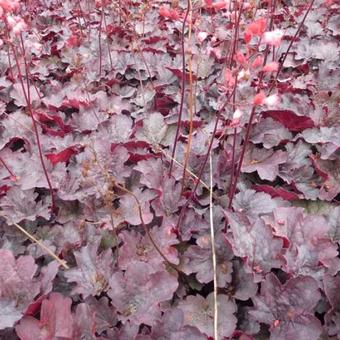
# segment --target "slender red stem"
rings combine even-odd
[[[119,0],[119,26],[121,26],[122,19],[121,10],[121,0]]]
[[[14,174],[7,165],[1,157],[0,156],[0,161],[9,173],[11,177],[16,177]]]
[[[231,93],[226,101],[217,113],[216,119],[214,127],[206,155],[201,166],[194,188],[185,203],[182,207],[180,212],[179,217],[177,224],[178,228],[182,219],[190,201],[194,196],[197,190],[198,186],[201,182],[201,179],[211,151],[213,142],[216,134],[219,121],[220,121],[221,115],[230,98],[230,96],[234,94],[232,93]]]
[[[229,64],[229,68],[232,68],[233,58],[237,48],[238,35],[239,31],[240,21],[243,8],[243,0],[242,2],[239,10],[239,14],[236,20],[237,10],[237,3],[235,0],[235,31],[233,41],[233,45],[231,50]]]
[[[101,16],[100,20],[98,36],[99,54],[99,78],[101,77],[102,67],[102,50],[101,39],[101,35],[103,19],[103,3],[102,1],[101,12]]]
[[[9,66],[9,71],[11,79],[11,80],[15,80],[14,79],[12,68],[10,56],[10,52],[9,47],[8,45],[7,53]],[[9,36],[8,39],[9,41]]]
[[[231,69],[233,62],[233,58],[237,48],[238,37],[239,33],[239,28],[240,22],[243,6],[243,1],[241,4],[238,17],[236,21],[236,15],[237,11],[236,0],[235,2],[235,32],[232,51],[229,62],[229,68]],[[237,130],[238,129],[234,128],[233,137],[232,152],[232,156],[231,177],[229,191],[228,195],[229,199],[229,209],[230,207],[230,201],[232,189],[235,173],[235,160],[236,146]],[[236,78],[233,91],[233,98],[232,107],[234,113],[236,109],[236,93],[238,80],[238,76]]]
[[[230,196],[228,208],[231,208],[232,204],[233,198],[235,194],[238,178],[239,178],[242,165],[246,149],[246,147],[249,141],[250,132],[252,124],[255,115],[256,109],[253,105],[252,109],[248,123],[244,140],[243,146],[240,157],[236,172],[234,179],[234,183],[231,183],[231,188],[229,198]]]
[[[235,160],[236,148],[237,128],[234,128],[233,135],[232,154],[232,160],[231,173],[231,177],[229,191],[228,198],[229,196],[229,204],[228,208],[232,207],[231,206],[231,194],[232,190],[231,189],[233,184],[235,173]],[[236,106],[236,101],[235,103],[236,98],[237,78],[236,78],[233,96],[233,105],[232,103],[233,108],[233,112],[235,112]]]
[[[28,74],[28,67],[25,54],[23,55],[25,63],[26,74],[27,80],[27,93],[26,91],[20,66],[18,55],[16,50],[12,42],[9,39],[8,42],[12,49],[18,71],[18,75],[19,79],[25,99],[29,113],[31,117],[38,148],[40,161],[42,166],[45,177],[50,191],[52,204],[51,209],[53,213],[56,213],[56,207],[54,194],[52,185],[45,165],[44,158],[42,151],[41,143],[36,121],[34,117],[30,99],[30,92]],[[6,19],[5,22],[6,28],[8,31],[8,24]],[[20,38],[22,45],[23,43],[23,39],[21,34]],[[24,48],[23,44],[23,51],[25,51]]]
[[[182,54],[182,76],[181,97],[180,106],[178,115],[177,128],[173,147],[171,160],[170,164],[169,177],[171,176],[172,172],[173,164],[173,160],[175,156],[176,149],[179,135],[179,133],[181,126],[182,115],[184,100],[185,92],[186,72],[185,51],[185,40],[184,38],[186,21],[190,11],[190,1],[188,0],[187,8],[184,19],[183,18],[182,35],[182,40],[181,44]]]
[[[306,19],[314,3],[314,0],[311,0],[311,1],[302,20],[299,24],[298,28],[294,35],[293,40],[292,38],[285,53],[283,59],[281,63],[280,61],[279,67],[277,71],[273,82],[272,85],[269,90],[269,94],[270,94],[274,87],[274,83],[275,84],[282,69],[285,61],[296,39],[299,34]]]
[[[108,39],[106,39],[108,52],[109,58],[111,68],[111,72],[113,69],[113,64],[112,57],[111,53],[110,46]],[[107,32],[107,26],[105,14],[104,15],[104,23],[105,29]]]
[[[193,88],[192,65],[192,56],[191,45],[189,48],[188,68],[189,66],[189,108],[188,106],[189,114],[189,135],[184,157],[183,172],[182,176],[181,193],[184,190],[187,171],[188,162],[189,160],[192,141],[193,125]],[[191,44],[192,22],[192,13],[190,13],[189,34],[188,38],[189,40],[189,44]],[[192,9],[192,5],[191,0],[189,0],[190,12]]]
[[[257,106],[253,105],[250,116],[247,126],[246,132],[239,160],[234,179],[231,183],[229,194],[229,203],[228,208],[231,208],[234,195],[235,195],[238,180],[240,175],[243,162],[246,149],[249,142],[250,133],[255,115],[256,111],[256,107]],[[273,23],[273,17],[275,6],[275,0],[273,0],[271,8],[271,14],[269,26],[269,29],[272,29]],[[256,92],[257,95],[260,91],[262,82],[264,75],[261,71]],[[265,53],[263,62],[263,66],[266,64],[269,52],[269,46],[266,46]]]

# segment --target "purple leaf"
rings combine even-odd
[[[82,303],[77,305],[76,311],[74,317],[74,330],[72,335],[74,339],[91,339],[95,338],[96,327],[95,316],[95,312],[91,310],[90,306],[86,303]]]
[[[150,204],[151,203],[147,202],[156,196],[150,191],[143,190],[143,193],[141,189],[134,191],[135,197],[128,193],[121,197],[119,201],[119,208],[117,212],[121,214],[124,220],[132,225],[138,225],[142,224],[142,220],[146,225],[152,222],[154,216],[150,210]],[[137,203],[136,197],[139,201]],[[141,198],[141,200],[138,199]]]
[[[113,274],[109,282],[110,288],[108,294],[111,299],[113,304],[120,314],[119,318],[123,321],[129,320],[138,326],[143,323],[147,325],[153,325],[160,317],[161,310],[159,304],[166,301],[170,300],[178,286],[177,278],[165,271],[154,272],[150,265],[141,262],[137,263],[130,263],[124,274],[120,271]]]
[[[279,173],[279,165],[287,161],[287,153],[280,150],[276,151],[276,152],[269,150],[253,147],[253,148],[247,150],[242,167],[242,172],[249,173],[257,171],[261,179],[273,181]]]
[[[196,273],[197,280],[202,283],[207,283],[213,281],[213,269],[211,255],[212,257],[211,246],[211,241],[209,236],[202,236],[196,240],[197,245],[190,246],[185,252],[182,257],[182,261],[181,268],[185,274]],[[231,281],[232,268],[232,264],[230,261],[233,257],[233,253],[223,234],[220,233],[216,235],[216,240],[215,244],[217,263],[217,279],[219,287],[224,287],[226,283]]]
[[[134,167],[134,169],[142,173],[141,179],[141,183],[145,185],[150,189],[160,190],[161,188],[162,183],[163,179],[163,166],[162,162],[160,158],[149,158],[151,159],[139,161],[137,166]]]
[[[40,315],[40,321],[34,318],[29,316],[22,319],[15,329],[18,335],[21,340],[35,340],[37,339],[48,340],[56,338],[73,339],[73,317],[71,313],[71,307],[72,301],[70,298],[64,297],[59,293],[51,293],[48,299],[45,299],[42,303]]]
[[[191,295],[187,296],[185,300],[180,301],[178,307],[184,312],[184,324],[198,328],[203,333],[212,338],[214,334],[213,327],[213,318],[214,314],[213,309],[213,295],[211,292],[206,299],[199,295],[193,296]],[[221,338],[231,336],[235,329],[237,320],[234,314],[236,311],[236,305],[225,295],[217,295],[218,301],[218,309],[219,313],[218,328],[218,333]]]
[[[255,125],[251,135],[250,140],[255,144],[262,143],[266,149],[270,149],[280,144],[281,141],[287,140],[291,140],[292,136],[288,129],[284,127],[281,123],[275,121],[271,118],[266,118]]]
[[[340,276],[336,276],[334,277],[328,274],[324,276],[323,281],[325,294],[332,308],[326,313],[325,318],[328,330],[328,334],[331,336],[335,336],[340,337],[340,299],[339,295],[340,285]]]
[[[144,262],[149,264],[155,272],[164,269],[164,260],[156,250],[150,240],[148,235],[143,235],[134,231],[130,231],[124,230],[119,234],[119,238],[123,241],[123,245],[120,247],[119,251],[118,264],[121,269],[126,270],[130,263],[138,262]],[[158,228],[156,227],[150,230],[151,235],[156,243],[168,260],[175,264],[179,263],[176,249],[173,246],[178,243],[176,235],[172,233],[170,227],[167,228],[162,226]]]
[[[250,314],[255,319],[270,326],[271,340],[305,339],[318,340],[322,330],[321,323],[314,315],[314,309],[321,296],[318,289],[318,285],[316,281],[310,277],[304,276],[300,276],[291,279],[283,285],[280,282],[274,274],[271,273],[266,276],[266,280],[261,285],[261,294],[253,298],[254,307]]]
[[[283,244],[282,240],[275,238],[270,227],[264,223],[263,219],[257,218],[254,222],[250,222],[244,214],[238,213],[228,213],[227,215],[230,225],[231,231],[228,236],[230,242],[234,251],[235,255],[246,259],[247,266],[255,273],[262,274],[268,273],[273,268],[280,268],[284,263],[281,254]]]
[[[165,122],[163,116],[159,113],[155,112],[148,115],[143,121],[143,128],[139,130],[136,135],[137,139],[141,141],[145,141],[150,143],[163,144],[165,138],[167,133],[168,127]]]
[[[55,278],[58,272],[59,267],[59,263],[57,261],[53,261],[48,264],[48,265],[41,268],[41,271],[39,279],[41,284],[41,290],[42,294],[47,294],[51,292],[53,287],[53,281]]]
[[[164,214],[168,216],[174,213],[183,205],[184,201],[182,195],[181,184],[174,179],[173,177],[169,178],[170,177],[165,177],[162,182],[162,186],[160,189],[161,194],[159,199],[155,200],[151,206],[155,209],[156,216],[163,216]]]
[[[276,235],[280,236],[287,240],[288,246],[283,255],[286,260],[286,264],[284,266],[284,270],[290,273],[306,275],[311,275],[318,280],[325,268],[330,268],[334,267],[340,269],[340,264],[337,258],[338,253],[336,245],[331,242],[329,235],[330,227],[322,216],[312,216],[314,215],[305,216],[302,208],[287,208],[282,207],[274,209],[274,221],[266,220],[273,226]]]
[[[184,326],[184,314],[182,310],[177,308],[173,308],[166,311],[162,317],[161,321],[156,322],[156,323],[152,329],[151,337],[146,337],[140,336],[137,338],[138,340],[157,339],[163,339],[161,338],[172,340],[180,339],[195,340],[206,340],[206,338],[197,328],[189,326]]]
[[[24,191],[17,187],[12,187],[6,194],[6,195],[0,202],[0,206],[2,209],[0,213],[0,216],[4,216],[9,222],[14,223],[18,223],[24,220],[28,220],[33,221],[39,216],[44,217],[47,221],[50,217],[49,205],[50,203],[50,197],[48,197],[38,200],[37,199],[39,195],[32,189]]]
[[[0,297],[0,330],[10,327],[14,327],[13,326],[17,321],[21,319],[22,315],[22,311],[21,313],[17,308],[15,299],[4,298],[6,297]]]
[[[263,193],[257,193],[253,190],[246,190],[238,193],[235,197],[233,201],[233,207],[235,211],[245,213],[250,219],[255,219],[259,216],[270,213],[274,208],[278,206],[278,202],[270,197],[270,195]]]
[[[90,306],[90,307],[95,316],[95,325],[96,331],[100,334],[108,329],[112,328],[112,326],[117,324],[117,317],[115,309],[111,305],[107,297],[101,297],[98,301],[95,297],[91,296],[84,301]]]
[[[258,288],[257,284],[254,282],[254,278],[252,274],[246,272],[242,262],[239,260],[233,260],[233,278],[232,285],[235,291],[234,298],[240,300],[245,301],[255,296]]]
[[[90,295],[100,295],[102,292],[107,290],[109,278],[110,278],[113,272],[113,257],[111,248],[97,255],[100,239],[97,239],[90,244],[82,248],[78,251],[74,253],[78,266],[67,271],[65,275],[69,282],[74,282],[78,285],[72,290],[73,294],[82,294],[84,299]]]
[[[12,327],[15,321],[21,318],[18,316],[23,313],[29,305],[40,292],[40,283],[33,278],[38,267],[31,256],[21,256],[16,260],[10,251],[1,249],[0,252],[0,300],[3,308],[9,312],[8,317],[1,322],[6,327]],[[8,323],[13,322],[12,325]]]

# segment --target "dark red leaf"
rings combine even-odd
[[[81,152],[82,151],[82,147],[75,145],[76,146],[71,146],[57,153],[53,153],[45,154],[46,158],[48,158],[51,162],[54,166],[55,165],[61,162],[68,162],[72,156],[77,154]]]
[[[181,70],[173,68],[168,67],[164,67],[167,69],[172,72],[175,76],[181,80],[182,80],[183,76],[183,72]],[[190,80],[190,76],[189,72],[186,72],[185,75],[185,79],[188,83]],[[193,73],[192,75],[192,80],[195,81],[197,80],[197,78]]]
[[[308,117],[304,116],[300,116],[296,115],[293,111],[287,110],[268,110],[270,111],[266,111],[262,112],[262,114],[265,118],[270,117],[279,122],[291,131],[298,132],[303,130],[306,129],[314,127],[314,123],[312,119]]]
[[[264,192],[270,195],[270,196],[274,198],[276,197],[280,197],[286,200],[290,201],[294,200],[298,200],[299,198],[298,194],[294,193],[295,192],[288,191],[284,189],[281,187],[277,187],[275,188],[269,185],[253,185],[253,187],[251,187],[257,191]]]

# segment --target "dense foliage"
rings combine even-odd
[[[143,340],[160,339],[214,339],[214,316],[218,311],[217,328],[219,339],[311,340],[340,338],[340,262],[338,250],[340,242],[340,194],[339,44],[339,6],[331,0],[214,1],[70,0],[38,0],[18,1],[0,0],[0,338],[8,340],[101,339]],[[213,264],[213,252],[216,256],[216,271]],[[215,309],[216,289],[218,305]]]

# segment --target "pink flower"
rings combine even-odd
[[[27,25],[21,17],[17,16],[8,16],[7,19],[9,25],[15,35],[19,35],[21,32],[26,30],[27,29]]]
[[[262,71],[265,72],[270,72],[277,71],[279,67],[279,64],[276,62],[271,62],[267,64],[263,67]]]
[[[219,1],[217,2],[212,4],[212,7],[217,10],[225,8],[227,4],[225,1]]]
[[[236,110],[233,115],[233,119],[239,119],[243,114],[243,112],[241,110],[237,109]]]
[[[235,80],[230,69],[226,69],[225,71],[224,78],[224,84],[226,88],[232,88],[234,86],[235,82]]]
[[[19,1],[17,0],[0,0],[0,7],[4,10],[2,11],[8,12],[12,12],[18,9],[19,7]]]
[[[256,106],[262,105],[264,100],[265,100],[265,95],[263,91],[262,91],[255,95],[255,96],[253,100],[253,105]]]
[[[237,78],[239,80],[248,80],[250,76],[250,74],[249,70],[245,70],[243,69],[238,73]]]
[[[242,117],[243,113],[241,110],[237,109],[236,110],[235,112],[234,112],[232,120],[230,124],[231,127],[236,127],[238,126],[240,122],[240,118]]]
[[[261,56],[257,56],[253,62],[251,66],[253,67],[251,68],[255,68],[255,69],[262,65],[264,61],[264,58]]]
[[[263,40],[264,43],[274,46],[278,47],[280,45],[282,38],[284,34],[282,30],[275,30],[273,31],[269,31],[264,33]]]
[[[208,34],[207,32],[199,32],[197,36],[197,40],[201,43],[207,38]]]
[[[266,97],[263,101],[263,105],[264,104],[268,106],[273,106],[277,105],[280,101],[280,99],[278,95],[276,94]]]
[[[245,31],[244,35],[244,39],[246,43],[249,43],[251,41],[252,35],[250,32],[246,31]]]
[[[216,10],[224,9],[227,5],[228,4],[225,0],[221,0],[214,3],[213,2],[212,0],[205,0],[205,7],[208,8],[214,8]]]
[[[254,106],[265,105],[269,106],[269,107],[277,105],[280,101],[280,99],[278,95],[276,94],[266,97],[263,91],[262,91],[255,95],[255,96],[253,100],[253,104]]]
[[[265,32],[266,24],[266,19],[262,18],[259,19],[255,21],[250,24],[249,24],[246,31],[253,35],[257,35],[260,36]]]
[[[241,64],[241,65],[245,65],[247,62],[246,58],[242,52],[239,51],[235,54],[234,59],[234,60]]]
[[[177,10],[169,8],[165,6],[161,6],[159,10],[159,15],[171,20],[178,20],[180,17],[179,12],[178,14]]]
[[[15,35],[19,35],[19,34],[27,29],[27,25],[23,20],[19,22],[18,21],[18,25],[17,23],[13,28],[13,32]]]

